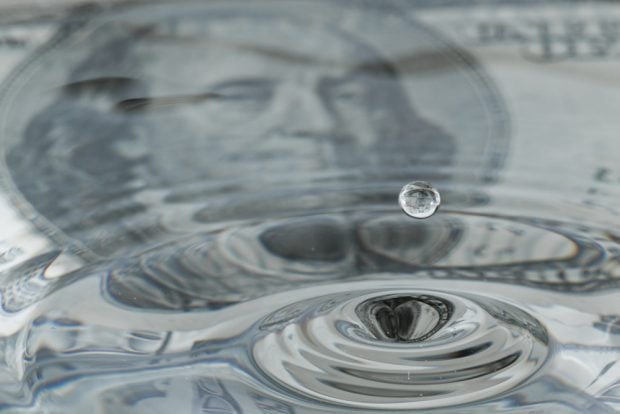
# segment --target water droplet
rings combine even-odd
[[[438,209],[441,203],[441,198],[439,192],[428,183],[420,181],[416,181],[405,185],[401,190],[399,197],[399,203],[404,212],[408,215],[415,218],[422,219],[432,216]]]

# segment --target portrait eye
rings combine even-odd
[[[218,99],[209,100],[204,102],[204,109],[208,115],[223,123],[238,123],[251,120],[265,112],[269,108],[275,93],[275,82],[265,79],[243,79],[217,84],[208,88],[209,92],[217,95]]]
[[[258,102],[270,100],[273,94],[273,82],[267,80],[254,79],[250,80],[241,80],[223,83],[211,88],[210,91],[219,95],[222,102],[230,101],[231,102]]]
[[[172,109],[198,103],[205,101],[222,98],[219,94],[213,93],[198,93],[200,94],[195,94],[172,96],[148,97],[130,98],[116,102],[113,109],[121,112],[130,113],[134,112],[136,113]]]

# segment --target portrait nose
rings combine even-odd
[[[333,115],[325,104],[323,100],[316,90],[307,90],[303,91],[298,89],[291,94],[295,97],[289,101],[286,111],[287,115],[287,132],[300,135],[327,134],[334,128],[334,119]]]

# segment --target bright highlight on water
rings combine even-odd
[[[408,215],[414,218],[420,219],[424,219],[429,217],[436,213],[441,203],[441,198],[439,192],[428,183],[421,181],[416,181],[407,184],[402,188],[399,197],[399,203],[403,211]]]

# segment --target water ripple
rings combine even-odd
[[[494,299],[470,294],[457,295],[440,291],[378,289],[338,293],[304,300],[276,311],[262,320],[259,329],[264,333],[255,342],[252,353],[255,363],[271,380],[295,393],[326,403],[359,408],[392,409],[416,409],[460,404],[493,396],[512,389],[532,376],[543,364],[547,356],[549,341],[545,329],[535,318],[511,304]]]

